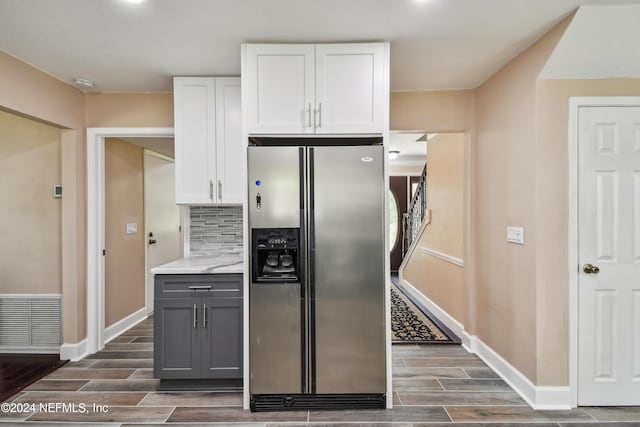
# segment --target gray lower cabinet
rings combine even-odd
[[[242,378],[243,353],[242,349],[243,319],[242,274],[219,275],[156,275],[155,280],[154,325],[154,377],[161,379],[238,379]]]

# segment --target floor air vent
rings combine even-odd
[[[386,405],[385,395],[381,394],[297,394],[293,395],[251,395],[251,408],[252,412],[271,411],[296,410],[330,410],[353,409],[384,409]]]
[[[51,352],[58,353],[61,342],[61,300],[60,295],[6,295],[0,295],[0,352]]]

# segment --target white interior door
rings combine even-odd
[[[579,111],[578,145],[579,155],[579,268],[578,399],[578,405],[640,405],[640,107],[581,107]]]
[[[167,158],[149,151],[144,150],[144,192],[146,247],[146,301],[147,313],[153,312],[153,274],[150,273],[150,269],[182,257],[182,237],[180,219],[180,210],[175,201],[175,171],[174,162]]]

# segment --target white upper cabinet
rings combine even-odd
[[[315,93],[316,109],[316,133],[331,134],[366,133],[382,133],[384,123],[384,75],[384,44],[316,44],[316,89]]]
[[[314,133],[313,118],[315,84],[314,79],[314,45],[297,44],[299,45],[247,45],[246,68],[247,77],[248,106],[247,115],[249,134],[267,134],[288,133],[297,134]]]
[[[241,92],[240,78],[234,77],[232,78],[216,78],[216,155],[217,187],[216,191],[218,202],[226,204],[242,204],[244,191],[242,152]]]
[[[384,128],[385,100],[385,43],[368,43],[364,44],[270,45],[266,44],[246,44],[244,78],[247,88],[247,129],[249,134],[359,134],[382,133]]]
[[[177,204],[209,204],[213,202],[213,186],[210,178],[215,175],[215,140],[215,81],[210,78],[189,78],[175,77],[174,82],[174,111],[175,145],[176,199]]]
[[[242,203],[242,189],[243,181],[242,168],[240,78],[190,77],[175,77],[174,82],[174,105],[176,200],[177,204],[201,205]]]

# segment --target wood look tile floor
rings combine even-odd
[[[332,411],[310,411],[253,413],[242,409],[242,393],[182,392],[160,392],[152,371],[152,319],[147,319],[110,342],[103,351],[78,362],[71,362],[9,399],[17,403],[60,403],[75,404],[75,408],[85,405],[86,413],[57,411],[48,412],[0,413],[0,425],[92,425],[128,427],[171,424],[175,426],[216,425],[281,427],[316,426],[385,426],[404,427],[464,425],[469,426],[519,425],[536,426],[581,426],[585,425],[640,426],[640,407],[592,407],[563,411],[534,411],[503,381],[477,357],[468,353],[460,345],[398,345],[393,347],[393,367],[394,410]],[[93,410],[93,404],[106,405],[107,411]]]

